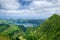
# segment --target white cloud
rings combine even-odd
[[[34,1],[33,1],[30,6],[29,9],[33,10],[37,13],[45,15],[46,14],[50,14],[46,16],[48,16],[51,15],[55,13],[58,13],[59,8],[60,10],[60,5],[59,7],[60,4],[59,5],[58,3],[60,3],[60,2],[60,1],[57,3],[54,3],[46,1],[47,0],[41,1],[36,1],[38,0]],[[58,1],[59,0],[57,0],[57,1]]]
[[[46,1],[34,1],[30,4],[29,9],[33,9],[35,11],[36,10],[40,10],[44,8],[44,10],[46,6],[46,8],[49,7],[53,6],[53,4]]]
[[[50,0],[46,1],[48,0],[33,0],[32,2],[28,7],[28,8],[21,10],[22,9],[18,10],[16,9],[20,9],[18,8],[22,5],[18,5],[20,4],[16,1],[18,0],[12,0],[14,1],[10,0],[11,1],[6,0],[4,1],[3,2],[1,0],[0,2],[2,2],[2,5],[5,9],[10,9],[8,10],[2,10],[1,12],[5,13],[5,15],[10,17],[14,17],[17,18],[15,17],[26,18],[47,18],[56,13],[56,14],[60,14],[60,0],[56,0],[54,1],[55,0],[48,1]],[[32,1],[30,0],[24,0],[27,1]]]
[[[20,5],[19,4],[17,0],[0,0],[0,5],[4,8],[10,10],[14,10],[18,9]]]
[[[33,1],[31,0],[22,0],[25,1]]]

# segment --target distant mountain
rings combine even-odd
[[[28,39],[35,40],[60,40],[60,15],[55,14],[49,18],[44,22],[42,22],[44,23],[40,25],[35,31],[30,34],[29,33],[30,37],[29,35],[27,39],[30,40]]]
[[[44,19],[0,19],[0,40],[2,40],[5,38],[7,39],[7,38],[11,40],[12,39],[13,40],[17,40],[18,38],[16,37],[23,36],[21,37],[25,36],[25,35],[30,33],[30,31],[32,31],[36,29],[38,25],[40,25],[43,21],[44,23]],[[37,25],[37,26],[36,27],[36,25]],[[26,26],[28,27],[25,27]],[[2,38],[3,39],[1,39],[1,38]]]
[[[37,26],[41,24],[43,22],[44,22],[45,19],[0,19],[0,25],[2,23],[7,24],[18,25],[24,25],[25,27],[29,26],[33,27],[31,26]]]

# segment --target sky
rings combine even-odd
[[[14,18],[27,19],[44,19],[48,18],[54,14],[59,14],[60,16],[60,0],[0,0],[0,18],[4,18],[3,19],[5,18],[10,19],[11,18],[16,19]]]

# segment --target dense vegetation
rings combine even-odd
[[[29,33],[29,37],[26,39],[31,40],[60,40],[60,16],[55,14],[53,16],[48,19],[41,25],[33,32],[30,34]]]
[[[15,24],[11,24],[10,22],[12,22],[12,21],[7,21],[5,20],[5,21],[2,21],[0,20],[0,40],[60,40],[60,16],[56,14],[55,14],[49,18],[44,21],[43,23],[39,26],[38,27],[25,27],[23,25],[15,25]],[[30,22],[33,23],[33,21],[29,21]],[[4,22],[7,22],[7,23],[4,23]],[[36,23],[38,23],[37,21]],[[18,22],[18,21],[17,21]],[[35,21],[34,21],[35,22]]]

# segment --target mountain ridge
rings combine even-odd
[[[60,40],[59,36],[60,38],[60,15],[55,14],[49,18],[43,23],[41,23],[43,24],[39,26],[41,27],[39,27],[34,31],[36,36],[36,39],[39,40]]]

